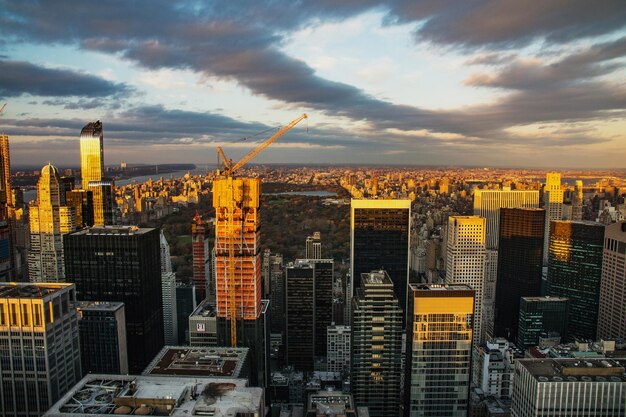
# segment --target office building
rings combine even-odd
[[[567,333],[569,340],[582,339],[595,340],[598,314],[604,240],[604,225],[593,222],[582,221],[578,222],[562,221],[553,221],[550,230],[550,236],[547,287],[547,295],[553,297],[565,297],[570,299],[568,327]]]
[[[549,245],[551,222],[554,221],[559,221],[563,219],[563,209],[564,193],[561,187],[561,174],[556,172],[546,173],[546,182],[543,193],[543,207],[546,211],[545,218],[544,242],[543,259],[544,264],[548,264]]]
[[[496,338],[480,346],[477,366],[480,370],[479,384],[478,385],[484,394],[498,398],[510,398],[511,392],[514,369],[514,361],[522,356],[520,352],[516,349],[514,344],[503,338]]]
[[[197,211],[192,223],[192,245],[193,267],[193,279],[196,289],[196,293],[198,301],[202,301],[209,296],[210,278],[210,259],[209,238],[209,225],[203,221],[203,220]]]
[[[177,281],[176,290],[177,318],[178,336],[178,345],[184,345],[189,344],[189,316],[197,308],[197,302],[195,294],[195,286],[192,284],[188,284]]]
[[[171,259],[170,247],[168,242],[162,230],[161,229],[159,238],[160,246],[161,271],[162,274],[167,273],[173,272],[172,268]]]
[[[166,273],[161,273],[161,287],[163,311],[164,343],[167,345],[178,345],[178,326],[177,313],[176,290],[176,276],[174,272],[168,272]]]
[[[314,232],[313,236],[308,236],[306,240],[306,259],[322,259],[321,250],[321,232]]]
[[[558,334],[564,340],[568,339],[567,329],[569,305],[569,299],[561,297],[521,297],[520,302],[517,344],[520,349],[526,349],[539,344],[540,337],[544,334]]]
[[[626,331],[626,222],[622,221],[605,227],[605,233],[602,264],[602,271],[598,320],[598,338],[605,339],[612,339],[626,336]]]
[[[278,333],[282,334],[284,331],[284,318],[285,282],[283,262],[283,258],[282,254],[269,255],[268,264],[269,293],[271,316],[271,333],[277,334]]]
[[[354,279],[347,298],[347,303],[360,285],[361,274],[370,272],[374,270],[385,270],[391,278],[396,296],[400,303],[400,307],[405,311],[409,269],[411,200],[395,200],[351,199],[351,252],[350,257],[351,263],[350,276]]]
[[[539,208],[539,190],[512,190],[508,189],[500,190],[474,189],[474,197],[473,214],[482,217],[486,218],[486,245],[487,249],[498,249],[498,242],[500,234],[499,230],[500,226],[500,209],[507,208]]]
[[[327,389],[308,394],[308,399],[305,417],[316,417],[320,416],[331,417],[369,417],[369,413],[366,407],[356,407],[351,394],[328,388]],[[291,414],[291,417],[295,417],[295,414]],[[280,417],[283,417],[282,412]]]
[[[460,284],[469,285],[475,292],[474,317],[472,332],[474,349],[481,345],[483,297],[485,274],[485,259],[486,255],[485,242],[485,219],[477,216],[452,216],[448,218],[446,245],[446,285]]]
[[[607,416],[622,417],[626,415],[626,377],[623,363],[609,359],[589,359],[585,360],[573,359],[524,359],[516,361],[516,370],[513,385],[512,404],[511,413],[513,417],[574,417],[578,416],[593,417]]]
[[[10,160],[9,139],[7,135],[0,135],[0,281],[13,281],[15,278],[17,257],[16,259],[15,234],[15,204],[11,184]]]
[[[496,294],[498,271],[498,250],[490,249],[485,250],[485,277],[483,291],[483,309],[482,314],[483,318],[482,323],[482,340],[489,340],[493,338],[495,333],[495,312]]]
[[[74,285],[63,283],[0,283],[0,400],[1,415],[8,417],[36,417],[40,416],[79,381],[82,375],[81,370],[78,330],[78,319],[76,309],[76,295]]]
[[[83,374],[93,373],[110,374],[128,374],[128,368],[125,307],[123,302],[79,302],[77,309],[79,318],[78,327],[80,342],[81,361]]]
[[[91,374],[86,376],[44,414],[44,417],[73,417],[88,415],[95,417],[103,417],[111,415],[124,416],[153,415],[175,417],[204,416],[238,416],[253,417],[265,415],[264,391],[260,388],[248,387],[247,380],[228,378],[172,376],[157,375],[153,376]]]
[[[521,297],[532,297],[541,295],[544,227],[545,221],[545,211],[541,209],[502,208],[500,215],[500,231],[498,255],[497,282],[495,309],[495,336],[505,337],[509,340],[516,340],[519,317],[519,306]]]
[[[142,374],[148,376],[170,376],[211,377],[223,379],[249,378],[249,349],[245,348],[186,346],[165,346],[156,356]]]
[[[407,362],[405,366],[405,416],[434,416],[463,417],[467,416],[470,383],[474,313],[475,291],[467,285],[425,285],[409,284],[409,305],[410,311],[407,329]]]
[[[189,316],[189,346],[218,346],[217,339],[217,319],[215,309],[210,303],[208,299],[203,300]]]
[[[332,322],[334,261],[330,259],[318,259],[316,260],[298,260],[285,268],[286,273],[285,298],[286,302],[285,319],[285,342],[287,346],[287,363],[302,371],[312,371],[314,358],[326,356],[326,336],[327,328]]]
[[[65,192],[66,200],[66,204],[74,208],[75,217],[76,228],[90,227],[94,225],[93,202],[93,192],[84,190],[75,189]]]
[[[327,372],[334,372],[347,373],[350,369],[350,357],[351,335],[351,330],[350,326],[340,325],[335,325],[334,323],[327,327]]]
[[[113,184],[104,178],[103,132],[102,123],[99,121],[89,123],[81,130],[80,141],[81,177],[83,190],[92,191],[94,215],[94,224],[97,226],[109,225],[113,224],[113,194],[112,190]]]
[[[351,376],[352,391],[356,405],[368,407],[371,416],[375,417],[400,416],[400,401],[402,358],[403,311],[394,292],[394,284],[385,270],[362,274],[359,281],[360,285],[355,295],[352,306],[352,339]]]
[[[73,208],[66,205],[65,195],[61,189],[61,183],[58,171],[53,165],[49,164],[42,168],[37,187],[37,200],[30,204],[29,212],[30,220],[30,250],[28,256],[28,266],[30,282],[62,282],[65,276],[64,261],[63,236],[75,230],[75,220]]]
[[[139,228],[135,226],[106,226],[84,229],[64,236],[64,244],[66,255],[66,280],[75,283],[78,297],[81,301],[97,301],[124,302],[126,310],[129,373],[137,373],[144,369],[164,344],[163,307],[159,235],[159,229]]]
[[[583,220],[582,215],[582,211],[584,199],[583,194],[583,182],[580,180],[576,180],[574,191],[572,197],[572,221],[578,221]]]

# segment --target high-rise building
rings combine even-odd
[[[196,289],[196,293],[199,301],[203,300],[209,296],[210,278],[210,266],[209,233],[208,224],[204,222],[197,211],[192,223],[192,245],[193,267],[193,279]]]
[[[162,293],[163,305],[163,314],[164,336],[165,344],[171,346],[178,345],[178,325],[176,295],[176,275],[172,271],[170,249],[169,245],[162,231],[160,233],[160,248],[161,270]]]
[[[550,416],[569,417],[583,416],[588,417],[599,417],[604,416],[621,417],[626,416],[626,379],[624,365],[612,359],[521,359],[516,362],[516,369],[514,378],[511,411],[512,417],[546,417]]]
[[[490,190],[476,189],[474,192],[474,215],[486,218],[486,247],[489,249],[498,249],[498,244],[500,223],[500,209],[507,208],[539,208],[539,190],[512,190],[508,189],[502,190]]]
[[[63,283],[0,283],[0,400],[0,411],[2,416],[13,417],[39,417],[78,382],[82,375],[81,370],[78,328],[78,318],[76,310],[76,295],[74,285]]]
[[[403,312],[406,308],[407,291],[409,268],[409,261],[411,204],[411,200],[396,200],[352,199],[351,204],[351,276],[353,280],[347,299],[348,305],[356,290],[360,285],[361,274],[377,270],[384,269],[392,280],[395,293]]]
[[[578,221],[582,220],[582,216],[583,200],[584,200],[583,193],[583,182],[580,180],[576,180],[574,191],[572,197],[572,221]]]
[[[82,368],[83,374],[93,373],[108,374],[128,374],[127,342],[126,337],[126,320],[124,303],[118,302],[80,302],[77,307],[79,318],[78,328],[80,339],[80,347]]]
[[[541,335],[545,333],[547,335],[557,333],[564,341],[567,337],[567,328],[569,304],[569,299],[561,297],[521,297],[519,305],[519,318],[517,342],[518,347],[522,349],[526,349],[533,346],[537,346]]]
[[[11,183],[10,163],[9,140],[8,135],[0,135],[0,281],[13,281],[15,277],[16,264],[15,231],[15,207]]]
[[[61,183],[57,169],[50,164],[42,168],[37,188],[37,200],[30,204],[29,214],[30,218],[30,251],[28,256],[29,272],[30,281],[37,282],[62,282],[65,276],[64,269],[64,259],[63,236],[75,230],[74,208],[66,205],[65,195],[61,190]]]
[[[71,190],[66,192],[66,202],[68,206],[74,207],[75,215],[76,228],[89,227],[94,225],[93,212],[93,195],[92,191],[80,190]]]
[[[189,316],[189,346],[218,346],[217,341],[217,321],[215,309],[211,304],[208,299],[204,299]]]
[[[446,284],[462,284],[469,285],[475,292],[473,331],[473,345],[475,349],[480,345],[482,332],[482,323],[483,297],[485,274],[485,258],[486,254],[485,243],[485,219],[477,216],[451,216],[448,221],[446,243]]]
[[[320,232],[314,232],[313,236],[308,236],[306,240],[306,259],[322,259],[321,252],[321,236]]]
[[[546,182],[543,193],[543,207],[546,211],[545,220],[544,241],[543,260],[544,264],[548,263],[549,244],[551,221],[562,221],[563,213],[564,192],[561,188],[561,174],[556,172],[546,173]]]
[[[500,215],[500,230],[498,255],[497,282],[495,308],[495,335],[505,337],[509,340],[516,340],[519,315],[519,305],[521,297],[541,296],[542,270],[543,260],[542,256],[545,218],[545,211],[541,209],[513,208],[502,208]]]
[[[405,416],[434,416],[463,417],[467,416],[470,383],[474,313],[474,290],[467,285],[423,285],[409,284],[409,310],[407,330],[407,362],[405,366]]]
[[[80,140],[81,173],[82,185],[82,189],[92,191],[93,195],[94,219],[95,226],[109,225],[113,224],[113,208],[112,183],[105,180],[104,175],[103,136],[103,127],[100,121],[88,123],[81,131]]]
[[[550,228],[549,258],[548,262],[547,295],[553,297],[565,297],[570,299],[568,328],[567,332],[569,340],[578,339],[595,340],[598,314],[604,240],[604,225],[599,223],[584,221],[577,222],[563,221],[553,221]]]
[[[598,339],[611,340],[626,335],[626,251],[626,222],[622,221],[606,227],[605,232],[602,266],[602,271],[598,320]]]
[[[176,288],[177,319],[178,335],[178,345],[184,345],[189,344],[189,315],[196,309],[197,303],[194,284],[189,284],[178,282]]]
[[[280,254],[270,255],[269,259],[268,274],[270,291],[269,292],[271,316],[271,333],[284,333],[284,317],[285,283],[283,263],[283,256]]]
[[[367,406],[372,417],[400,416],[400,401],[402,358],[403,311],[394,292],[394,284],[385,270],[361,274],[360,285],[355,295],[352,306],[352,347],[351,368],[352,390],[356,405]]]
[[[133,226],[106,226],[87,228],[64,236],[66,279],[75,283],[78,297],[81,301],[97,301],[124,302],[126,309],[129,372],[139,374],[164,345],[163,309],[159,229],[141,228]]]
[[[485,250],[485,276],[483,292],[483,311],[482,330],[482,340],[489,340],[493,338],[495,333],[495,311],[496,293],[498,270],[498,250],[490,249]]]
[[[351,330],[350,326],[340,325],[335,325],[333,322],[327,329],[327,371],[332,372],[347,373],[350,369],[350,357],[351,335]]]

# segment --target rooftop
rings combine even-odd
[[[124,302],[113,302],[91,301],[80,301],[77,306],[78,309],[84,311],[115,311],[119,309],[124,307]]]
[[[214,317],[216,316],[216,312],[214,307],[213,306],[209,304],[209,299],[207,298],[200,303],[191,314],[190,317],[196,316],[209,317]]]
[[[409,284],[410,289],[417,291],[417,290],[424,291],[473,291],[469,285],[461,284]]]
[[[383,270],[379,271],[373,271],[369,273],[362,273],[361,278],[362,282],[369,284],[393,284],[387,272]]]
[[[626,361],[622,360],[606,359],[520,359],[518,362],[520,366],[524,367],[540,382],[589,382],[593,381],[598,382],[626,382],[626,378],[624,366]]]
[[[140,228],[136,226],[93,226],[95,227],[86,228],[72,233],[72,235],[127,235],[144,234],[155,229],[152,228]]]
[[[231,417],[238,414],[263,415],[264,402],[262,389],[247,387],[247,381],[240,379],[224,379],[189,377],[167,377],[107,375],[88,374],[43,415],[47,417],[87,417],[108,416],[112,414],[124,416],[133,415],[148,415],[180,417],[200,416]]]
[[[42,298],[73,285],[70,283],[23,283],[11,282],[7,283],[0,283],[0,298]]]
[[[166,346],[159,353],[146,369],[143,373],[144,375],[195,376],[229,378],[240,378],[248,353],[248,348],[214,347],[176,347]]]

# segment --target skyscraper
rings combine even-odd
[[[93,195],[94,219],[95,226],[109,225],[113,224],[112,195],[112,183],[105,180],[104,175],[103,136],[103,127],[100,121],[88,123],[81,131],[80,140],[81,173],[82,185],[82,189],[92,191]]]
[[[544,333],[548,334],[556,332],[560,335],[562,340],[567,340],[567,328],[569,304],[569,299],[560,297],[522,297],[519,303],[519,316],[517,346],[521,349],[526,349],[533,346],[537,346],[539,342],[539,337]]]
[[[82,301],[95,301],[124,302],[126,309],[129,372],[140,373],[164,345],[163,312],[159,230],[150,228],[140,228],[133,226],[107,226],[84,229],[64,236],[66,275],[67,280],[75,283],[78,296]]]
[[[320,232],[314,232],[313,236],[308,236],[306,240],[306,259],[322,259],[321,250],[321,236]]]
[[[102,374],[128,374],[128,368],[125,305],[120,302],[80,302],[77,307],[79,318],[79,328],[81,360],[83,374],[93,373]]]
[[[482,332],[482,323],[483,297],[485,273],[485,219],[477,216],[451,216],[448,220],[446,246],[446,284],[464,284],[470,286],[475,292],[473,332],[473,345],[476,349],[480,344]]]
[[[407,330],[407,362],[405,366],[405,415],[409,417],[430,416],[463,417],[467,416],[470,382],[472,350],[472,330],[474,306],[474,292],[468,285],[421,285],[409,284],[409,310]]]
[[[583,199],[584,201],[583,194],[583,183],[581,180],[577,180],[575,185],[574,192],[572,198],[572,220],[577,221],[582,220],[582,215]]]
[[[333,323],[327,328],[327,372],[349,372],[350,368],[351,336],[351,326],[337,325]]]
[[[361,274],[360,285],[355,295],[352,306],[352,349],[351,366],[352,392],[357,406],[367,406],[372,417],[400,416],[400,400],[402,356],[403,311],[393,290],[394,284],[385,270]]]
[[[626,251],[626,222],[622,221],[606,227],[605,232],[602,266],[602,271],[598,320],[598,337],[607,340],[611,340],[626,335]]]
[[[176,295],[176,276],[172,269],[171,263],[170,246],[161,230],[160,235],[161,280],[162,284],[163,314],[164,336],[165,344],[171,346],[178,345],[178,325]]]
[[[500,229],[496,295],[495,336],[505,336],[508,340],[515,340],[518,326],[520,297],[530,296],[539,296],[541,293],[544,227],[545,221],[545,213],[544,209],[502,208],[500,216]]]
[[[37,282],[62,282],[65,276],[64,267],[63,235],[75,230],[74,208],[66,205],[65,195],[61,190],[60,178],[57,169],[50,164],[42,168],[37,188],[37,200],[30,204],[29,214],[30,218],[30,248],[28,260],[30,281]]]
[[[178,282],[176,288],[177,319],[178,335],[178,345],[185,345],[189,343],[189,315],[196,309],[197,303],[195,292],[195,287],[193,284],[189,284]]]
[[[539,208],[539,190],[512,190],[508,189],[502,190],[490,190],[476,189],[474,192],[474,215],[486,218],[486,245],[487,249],[498,249],[498,245],[500,222],[500,209],[505,208]]]
[[[78,382],[82,376],[81,369],[76,304],[76,295],[74,285],[63,283],[0,283],[0,354],[0,412],[2,416],[23,417],[39,417]]]
[[[568,330],[568,337],[571,341],[576,338],[595,340],[598,314],[604,240],[604,225],[598,223],[585,221],[574,222],[566,221],[552,221],[550,232],[547,289],[547,295],[554,297],[565,297],[570,299]]]
[[[9,141],[8,135],[0,135],[0,281],[14,281],[16,265],[15,230],[15,208],[11,184]]]
[[[66,201],[68,206],[74,207],[76,222],[76,227],[80,228],[85,227],[91,227],[94,223],[93,195],[92,191],[80,190],[71,190],[66,192]]]
[[[368,273],[374,270],[384,269],[392,280],[395,293],[401,308],[405,312],[409,267],[409,259],[411,204],[411,200],[377,200],[351,199],[351,276],[353,281],[347,303],[349,304],[350,298],[360,286],[360,279],[363,273]]]
[[[211,269],[210,264],[209,235],[208,224],[204,222],[197,211],[192,223],[192,245],[193,267],[193,280],[196,287],[196,294],[200,302],[206,298],[209,294],[210,280],[213,279],[209,276]]]
[[[562,221],[563,213],[563,201],[564,193],[561,187],[561,173],[551,172],[546,174],[546,182],[543,194],[543,207],[546,211],[545,222],[543,259],[544,264],[548,264],[548,258],[550,233],[551,221]]]

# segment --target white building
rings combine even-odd
[[[599,307],[598,318],[598,337],[606,340],[626,336],[626,305],[624,301],[626,294],[626,288],[624,284],[626,280],[626,221],[607,226],[605,230]]]

